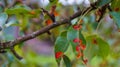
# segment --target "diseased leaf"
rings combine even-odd
[[[109,44],[101,38],[96,35],[90,35],[92,36],[88,36],[87,39],[87,47],[85,51],[85,54],[89,60],[93,58],[95,55],[96,57],[96,55],[101,57],[104,58],[108,56],[110,49]],[[96,40],[96,43],[92,42],[95,40]]]
[[[92,42],[92,39],[96,38],[98,36],[94,35],[90,35],[92,36],[88,36],[86,37],[87,45],[86,49],[84,53],[85,55],[88,59],[89,60],[90,60],[95,56],[96,56],[99,49],[98,50],[98,45],[94,45]]]
[[[76,55],[77,54],[76,49],[77,44],[74,42],[74,39],[79,38],[78,34],[79,36],[79,31],[72,28],[74,27],[71,26],[68,31],[67,34],[67,39],[70,43],[72,46],[73,51]]]
[[[72,41],[76,38],[78,38],[78,34],[79,34],[78,30],[74,30],[73,27],[70,27],[68,31],[67,36],[68,41]]]
[[[120,10],[120,0],[112,0],[111,6],[114,11],[115,8],[119,8]]]
[[[63,52],[63,53],[67,50],[69,43],[68,45],[67,35],[67,31],[63,31],[65,32],[62,32],[60,36],[57,37],[55,44],[55,53],[58,52]],[[61,59],[61,58],[55,60],[59,63]]]
[[[73,28],[75,27],[70,27],[67,34],[67,38],[71,45],[72,45],[73,51],[76,55],[77,54],[76,49],[76,45],[77,47],[78,43],[75,43],[79,41],[80,42],[81,40],[82,44],[82,45],[86,45],[86,41],[82,33],[81,34],[81,30],[77,30]]]

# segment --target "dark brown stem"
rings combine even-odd
[[[106,11],[106,8],[108,8],[109,4],[107,4],[105,5],[99,9],[100,14],[101,12],[100,18],[96,21],[99,22],[100,22],[104,15]]]

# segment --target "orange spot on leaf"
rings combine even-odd
[[[59,16],[59,13],[55,11],[54,10],[54,14],[53,12],[54,16]]]
[[[79,42],[80,46],[82,44],[82,40],[80,38]]]
[[[31,11],[30,14],[35,15],[35,11]]]
[[[83,54],[80,52],[79,52],[76,57],[78,59],[80,59]]]
[[[49,19],[45,21],[46,25],[51,25],[53,23],[51,19]]]
[[[83,51],[84,50],[86,49],[86,45],[81,44],[80,47]]]

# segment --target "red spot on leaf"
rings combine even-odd
[[[81,40],[79,38],[75,38],[73,41],[73,42],[77,43]]]
[[[117,8],[114,9],[117,13],[119,10],[118,6]]]
[[[97,40],[95,39],[93,39],[92,42],[93,44],[97,44]]]
[[[35,15],[35,11],[31,11],[30,14]]]
[[[57,59],[62,57],[63,56],[63,52],[59,51],[61,52],[56,52],[55,55],[56,60]]]
[[[84,59],[83,62],[85,64],[87,64],[88,60],[89,59]]]
[[[76,47],[76,51],[79,52],[80,52],[80,45],[77,45]]]
[[[113,18],[112,15],[110,15],[108,16],[112,19]]]
[[[75,30],[79,30],[83,27],[80,25],[73,25],[73,27]]]

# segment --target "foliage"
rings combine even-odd
[[[90,0],[91,4],[91,6],[90,7],[86,7],[80,4],[68,5],[67,6],[63,5],[58,1],[60,0],[49,0],[49,4],[47,6],[43,7],[44,6],[39,6],[37,3],[33,4],[30,3],[26,4],[21,0],[16,0],[16,2],[12,5],[6,2],[6,0],[4,1],[0,1],[0,54],[0,67],[27,67],[25,66],[32,67],[55,67],[59,66],[64,67],[80,67],[84,66],[91,67],[119,67],[120,65],[120,45],[120,35],[119,37],[120,29],[120,20],[119,22],[120,14],[120,0],[98,0],[98,2],[93,5],[92,6],[92,2],[94,2],[94,0]],[[6,43],[10,41],[15,40],[18,42],[20,42],[15,39],[20,39],[20,37],[25,37],[29,39],[33,39],[31,41],[23,40],[26,42],[21,42],[16,44],[18,45],[12,46],[18,54],[24,58],[22,60],[18,60],[13,52],[11,52],[11,47],[10,49],[8,48],[4,50],[2,46],[3,46],[2,43]],[[3,2],[7,3],[4,5],[1,3],[5,3]],[[42,35],[38,32],[41,31]],[[66,21],[66,19],[68,20],[70,21]],[[28,37],[26,36],[30,36],[30,38]],[[46,44],[47,42],[47,46],[45,46]],[[99,20],[100,18],[100,21],[96,21]],[[7,50],[7,53],[3,53],[6,52]]]

